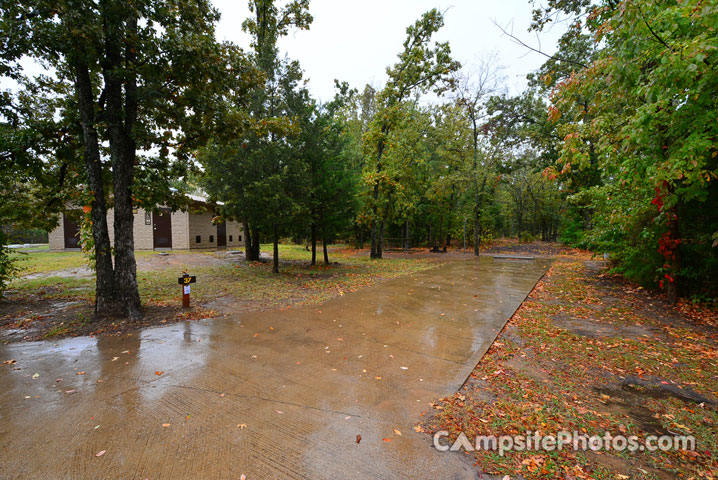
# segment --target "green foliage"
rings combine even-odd
[[[556,86],[550,116],[558,125],[558,132],[563,139],[559,164],[560,174],[570,176],[590,171],[600,172],[600,183],[577,185],[587,194],[576,198],[590,199],[595,210],[591,238],[599,247],[609,251],[619,264],[617,268],[632,278],[671,289],[678,283],[684,292],[716,291],[715,268],[718,255],[711,239],[717,228],[718,188],[718,152],[714,143],[718,137],[718,74],[714,66],[718,60],[718,7],[697,1],[676,3],[637,1],[575,7],[589,12],[586,26],[593,33],[597,52],[589,65],[574,72]]]
[[[372,258],[381,258],[384,229],[390,216],[397,184],[396,173],[401,169],[401,165],[392,165],[390,154],[395,145],[392,141],[391,136],[407,117],[408,101],[412,96],[432,90],[439,95],[453,86],[452,72],[456,71],[461,64],[451,59],[449,43],[431,43],[432,36],[444,25],[443,15],[435,8],[426,13],[405,31],[407,35],[397,63],[386,70],[389,78],[386,86],[376,96],[377,110],[363,138],[363,152],[367,159],[363,179],[369,194],[365,198],[364,219],[372,228]],[[404,155],[394,155],[393,159],[404,159]]]
[[[0,229],[0,298],[1,300],[9,282],[13,279],[15,274],[20,270],[13,258],[13,254],[10,248],[7,247],[7,239],[4,233]]]

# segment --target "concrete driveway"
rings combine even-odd
[[[56,343],[44,342],[0,346],[0,361],[16,359],[15,365],[0,365],[0,478],[185,479],[225,479],[313,478],[474,478],[475,470],[466,454],[436,452],[431,446],[431,436],[412,430],[420,414],[438,397],[452,394],[464,381],[497,334],[547,268],[547,261],[478,260],[449,262],[436,269],[390,281],[311,307],[254,313],[148,329],[129,336],[67,339]]]

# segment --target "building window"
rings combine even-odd
[[[152,224],[151,217],[151,212],[147,212],[146,210],[145,215],[145,225],[150,225]]]
[[[231,235],[229,235],[229,242],[232,242],[233,240],[233,236]]]
[[[209,242],[212,243],[214,242],[214,237],[215,236],[211,235],[209,237]]]
[[[201,235],[197,235],[196,238],[196,243],[201,243]]]
[[[242,240],[242,236],[240,235],[238,235],[238,241],[241,242]]]

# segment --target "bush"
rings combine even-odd
[[[529,232],[522,232],[520,236],[520,242],[524,243],[528,243],[533,242],[535,241],[537,237]]]
[[[19,270],[15,261],[12,257],[12,251],[7,246],[7,237],[0,230],[0,297],[1,299],[8,284]]]

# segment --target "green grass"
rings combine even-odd
[[[303,245],[279,245],[280,264],[280,274],[273,274],[271,261],[247,263],[238,258],[222,265],[200,266],[177,264],[162,270],[143,270],[141,259],[158,253],[150,251],[135,252],[139,262],[138,281],[142,303],[160,305],[177,302],[180,297],[180,286],[176,283],[180,272],[186,269],[199,279],[192,287],[193,301],[205,303],[226,295],[237,301],[246,301],[251,309],[277,308],[292,305],[315,304],[381,281],[433,267],[434,263],[427,259],[386,258],[380,261],[371,260],[366,256],[353,256],[351,251],[329,251],[330,265],[323,265],[322,251],[318,251],[318,264],[313,267],[309,265],[311,254]],[[38,278],[19,277],[9,284],[10,291],[26,296],[35,295],[41,298],[94,301],[94,277],[75,277],[54,275],[50,272],[85,266],[85,258],[81,252],[36,252],[22,255],[25,268],[23,274],[44,273],[49,275]],[[216,255],[216,251],[184,252],[175,251],[171,254]],[[272,252],[272,244],[261,246],[263,252]]]
[[[17,265],[21,270],[19,274],[22,276],[37,273],[42,273],[80,267],[86,265],[86,260],[84,256],[81,252],[53,252],[47,251],[45,252],[35,252],[27,253],[23,252],[13,253],[13,258],[17,260]]]
[[[28,252],[45,251],[49,251],[49,244],[41,244],[43,245],[28,247],[14,248],[13,251],[20,252]]]

